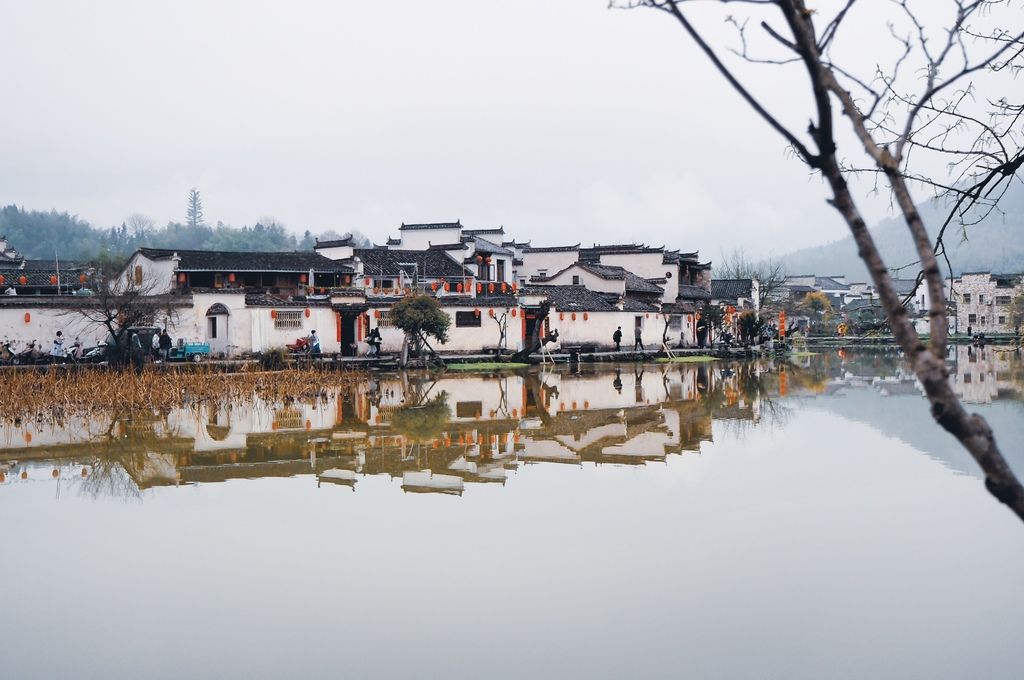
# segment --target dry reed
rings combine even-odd
[[[42,417],[59,419],[70,416],[85,416],[117,410],[162,410],[195,405],[204,402],[220,403],[258,398],[269,401],[308,400],[322,396],[326,390],[348,387],[365,379],[362,374],[309,368],[297,368],[274,372],[253,370],[231,373],[199,368],[194,370],[176,371],[146,369],[140,373],[104,369],[88,370],[0,370],[0,418],[7,420]]]

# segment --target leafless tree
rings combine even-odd
[[[936,11],[936,2],[912,6],[911,0],[893,0],[891,13],[879,12],[877,3],[858,5],[856,0],[837,3],[830,16],[800,0],[713,0],[717,4],[746,14],[726,18],[739,32],[739,46],[731,51],[738,59],[772,66],[776,79],[794,75],[806,84],[812,98],[807,127],[801,132],[770,111],[771,103],[743,83],[738,70],[712,46],[712,38],[691,20],[693,0],[633,0],[617,6],[652,8],[673,18],[738,94],[770,128],[783,137],[793,154],[824,181],[830,195],[829,202],[844,218],[872,278],[894,334],[922,384],[936,422],[959,440],[982,468],[988,490],[1024,520],[1024,488],[1009,467],[985,418],[967,412],[951,387],[946,364],[948,321],[942,271],[934,245],[912,197],[911,186],[933,186],[953,197],[955,210],[963,211],[997,201],[996,191],[1010,181],[1022,164],[1022,107],[1006,97],[1020,90],[1011,78],[1024,66],[1024,36],[1020,6],[1011,0],[952,0],[942,5],[950,15],[936,23],[923,17]],[[890,193],[893,204],[905,220],[930,298],[928,341],[918,335],[864,219],[847,177],[853,172],[871,172]],[[898,56],[887,66],[876,65],[871,73],[862,73],[843,56],[863,52],[865,43],[890,38],[898,45]],[[880,31],[869,35],[842,32],[856,11],[865,20],[882,20]],[[936,173],[927,156],[943,158],[952,175]],[[754,46],[746,27],[752,18],[759,30],[755,33],[768,47]],[[836,124],[845,116],[851,135]]]
[[[763,308],[778,296],[785,284],[786,273],[782,262],[771,257],[758,261],[750,260],[742,248],[737,248],[728,253],[723,253],[715,265],[715,278],[730,279],[754,279],[758,281],[759,287],[759,307]]]
[[[65,313],[76,316],[87,325],[104,328],[108,338],[108,355],[113,363],[123,363],[125,359],[126,333],[132,327],[153,325],[161,321],[165,324],[174,323],[177,317],[178,300],[168,295],[160,294],[159,282],[143,275],[141,271],[128,270],[121,272],[95,270],[88,283],[93,295],[80,297]]]
[[[131,236],[138,238],[144,238],[150,234],[155,228],[155,221],[143,214],[139,213],[134,213],[126,217],[125,224]]]

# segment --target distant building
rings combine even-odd
[[[987,272],[974,272],[955,277],[950,282],[952,297],[956,304],[956,318],[959,332],[965,332],[969,326],[974,333],[1011,333],[1015,331],[1012,325],[1010,315],[1010,305],[1015,298],[1024,294],[1024,274],[994,274]]]

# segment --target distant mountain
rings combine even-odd
[[[1024,186],[1016,180],[1000,201],[1000,212],[993,212],[979,225],[969,228],[966,242],[958,228],[951,224],[946,233],[947,252],[955,275],[967,271],[1024,272]],[[857,253],[852,236],[826,245],[798,250],[780,258],[789,274],[847,275],[853,281],[868,281],[867,271]],[[902,218],[893,217],[882,221],[871,230],[887,265],[891,268],[912,262],[917,259],[908,231]],[[944,202],[931,201],[919,207],[930,233],[934,237],[948,213],[948,206]],[[905,277],[912,276],[911,270],[906,270]]]

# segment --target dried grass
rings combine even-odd
[[[322,396],[326,390],[347,387],[366,379],[363,374],[315,368],[295,368],[282,371],[268,372],[257,369],[231,373],[203,368],[183,371],[146,369],[140,373],[104,369],[88,370],[13,370],[0,372],[0,416],[7,420],[23,418],[85,416],[117,410],[161,410],[194,405],[203,402],[220,403],[258,398],[268,401],[306,400]]]

